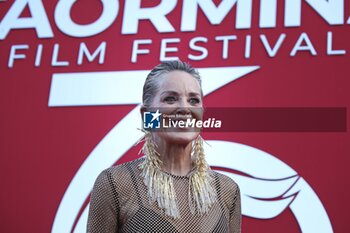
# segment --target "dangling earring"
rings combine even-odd
[[[143,130],[143,131],[145,134],[144,139],[143,137],[144,144],[139,153],[141,153],[141,152],[146,156],[145,160],[140,166],[148,165],[152,165],[155,168],[159,170],[162,164],[159,153],[156,150],[157,145],[153,141],[151,133],[148,131]],[[142,141],[142,140],[143,139],[139,140]]]
[[[143,178],[144,183],[148,189],[149,200],[151,204],[157,202],[159,208],[163,209],[167,215],[176,218],[180,217],[176,199],[176,195],[173,183],[173,178],[168,174],[161,171],[162,162],[159,154],[156,150],[157,145],[153,141],[151,133],[145,130],[145,135],[144,140],[145,142],[141,150],[145,155],[145,159],[139,166],[142,170],[141,175]],[[189,177],[189,207],[192,214],[196,213],[203,214],[207,213],[212,205],[217,199],[217,195],[215,190],[212,185],[213,179],[211,170],[205,159],[203,145],[203,140],[201,136],[198,136],[193,145],[193,157],[195,161],[196,171]]]
[[[161,171],[162,162],[159,154],[156,150],[156,145],[153,140],[150,132],[146,132],[145,137],[145,142],[141,150],[145,155],[145,159],[139,166],[142,171],[141,175],[143,178],[144,183],[148,188],[148,192],[149,200],[151,204],[157,202],[159,208],[163,209],[167,215],[175,218],[179,218],[179,211],[177,206],[175,190],[173,185],[173,181],[171,176]]]
[[[203,138],[199,135],[195,141],[194,148],[193,152],[195,160],[196,172],[190,177],[189,192],[189,203],[191,212],[193,213],[198,212],[196,213],[202,214],[207,213],[212,204],[214,204],[217,200],[217,195],[212,183],[213,183],[212,171],[210,167],[207,163],[205,159],[203,144]]]

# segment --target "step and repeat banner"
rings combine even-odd
[[[0,204],[1,232],[11,233],[24,232],[85,233],[90,194],[95,178],[103,169],[138,158],[140,146],[134,144],[142,137],[140,109],[142,86],[148,71],[162,61],[181,59],[198,68],[203,80],[204,104],[214,116],[224,118],[222,130],[202,132],[206,142],[206,157],[212,168],[231,177],[240,185],[242,197],[243,232],[325,233],[350,231],[348,222],[349,196],[350,137],[347,124],[350,101],[350,2],[346,0],[171,0],[69,0],[51,1],[29,0],[1,0],[0,5],[0,82],[1,120],[0,173],[1,181]]]

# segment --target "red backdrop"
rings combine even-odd
[[[259,66],[260,68],[244,77],[222,87],[205,97],[205,105],[211,107],[342,107],[347,109],[350,103],[349,78],[350,29],[349,25],[350,5],[349,1],[327,1],[333,4],[344,2],[344,6],[322,14],[315,9],[317,5],[326,4],[325,0],[301,1],[301,24],[291,27],[285,24],[285,1],[278,1],[277,8],[276,25],[268,28],[260,27],[261,4],[254,0],[252,7],[251,27],[241,29],[236,28],[237,5],[233,7],[219,24],[213,25],[204,10],[198,9],[196,30],[186,32],[181,30],[183,2],[179,1],[166,17],[174,28],[174,32],[159,32],[152,21],[146,19],[138,21],[138,32],[131,34],[123,33],[122,28],[126,6],[125,1],[119,1],[118,15],[110,26],[95,35],[80,37],[67,34],[58,26],[54,16],[58,1],[47,1],[42,3],[53,36],[38,36],[43,23],[35,23],[29,28],[24,28],[25,23],[18,19],[32,18],[41,11],[27,4],[20,16],[8,21],[3,20],[7,14],[15,11],[14,6],[20,2],[41,2],[37,1],[0,1],[1,32],[3,36],[0,42],[1,145],[0,150],[1,177],[0,214],[2,232],[50,232],[58,209],[69,184],[86,158],[111,129],[134,108],[137,104],[104,104],[96,106],[48,106],[53,74],[59,74],[79,72],[148,70],[160,62],[161,41],[167,38],[179,38],[181,42],[169,43],[167,47],[176,47],[177,51],[167,52],[166,57],[176,57],[189,62],[195,67]],[[334,232],[348,232],[349,188],[349,172],[350,136],[347,130],[340,132],[241,132],[207,133],[203,136],[209,140],[222,140],[236,142],[260,149],[273,155],[295,170],[314,190],[326,210]],[[300,226],[289,208],[273,219],[261,219],[243,216],[243,232],[300,232]],[[101,1],[76,1],[71,10],[70,14],[73,21],[80,25],[91,24],[99,18],[103,10]],[[97,57],[91,61],[84,57],[82,64],[78,64],[79,48],[83,41],[91,53],[106,41],[104,60],[99,64]],[[207,56],[197,60],[189,59],[188,54],[200,56],[203,52],[194,50],[189,43],[194,37],[202,37],[208,40],[195,43],[208,51]],[[149,49],[148,54],[138,54],[136,63],[132,61],[133,45],[139,39],[151,39],[152,43],[140,45],[140,49]],[[216,36],[235,35],[237,39],[229,41],[227,58],[223,58],[223,42],[214,40]],[[124,162],[136,158],[139,147],[133,147],[116,163]],[[272,49],[285,34],[284,39],[274,55],[269,54],[263,41],[265,37]],[[342,13],[342,22],[329,23],[325,18],[326,14],[332,15]],[[151,8],[159,5],[162,1],[142,1],[141,8]],[[57,61],[68,61],[63,67],[53,62],[55,44],[59,45]],[[11,66],[11,52],[25,54],[25,58],[15,58]],[[42,48],[40,64],[35,65],[39,44]],[[250,47],[250,56],[245,57],[246,46]],[[251,47],[246,43],[248,35],[251,39]],[[221,1],[214,1],[217,7]],[[10,27],[8,34],[3,31]],[[18,45],[24,45],[23,49],[19,49]],[[293,47],[296,53],[292,56]],[[322,9],[330,9],[331,5]]]

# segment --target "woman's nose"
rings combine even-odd
[[[178,113],[180,113],[186,115],[184,114],[188,114],[191,113],[190,108],[191,106],[186,99],[180,99],[182,100],[178,102],[177,114]]]

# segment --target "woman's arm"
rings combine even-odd
[[[233,233],[240,233],[241,231],[241,203],[240,190],[238,186],[236,186],[236,192],[233,201],[230,211],[230,231]]]
[[[118,194],[115,188],[115,184],[112,178],[111,172],[107,169],[100,174],[97,178],[94,185],[91,195],[89,213],[88,217],[87,230],[88,233],[112,233],[118,232],[118,221],[119,205],[119,201]]]

